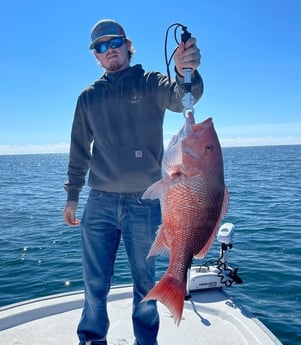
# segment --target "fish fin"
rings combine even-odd
[[[184,130],[182,129],[178,135],[173,136],[166,150],[167,153],[163,156],[162,166],[164,167],[164,171],[167,175],[171,176],[174,172],[176,168],[177,171],[179,169],[176,167],[181,167],[183,162],[182,161],[182,145],[181,132]]]
[[[183,311],[184,301],[186,290],[186,284],[177,280],[173,277],[167,274],[165,274],[158,283],[157,285],[152,288],[142,301],[153,300],[158,300],[167,307],[173,316],[175,323],[179,326],[182,316]]]
[[[148,254],[147,258],[151,256],[158,255],[162,255],[167,256],[169,253],[169,248],[168,248],[162,225],[160,225],[157,232],[157,235]]]
[[[162,198],[163,190],[163,183],[162,179],[157,181],[148,187],[142,196],[142,199],[160,199]]]
[[[227,187],[225,187],[224,192],[224,197],[222,207],[220,220],[222,220],[225,216],[227,214],[229,201],[229,196],[228,192]]]

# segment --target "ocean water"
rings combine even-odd
[[[229,211],[223,222],[231,222],[235,224],[234,247],[229,254],[229,264],[233,267],[238,267],[238,273],[245,283],[225,289],[229,294],[237,299],[257,317],[286,345],[294,345],[301,344],[301,146],[273,146],[267,147],[223,148],[225,171],[225,177],[230,197]],[[62,186],[65,181],[68,156],[64,154],[0,156],[0,221],[1,225],[0,248],[0,306],[14,303],[51,294],[69,292],[83,288],[81,272],[80,243],[79,227],[68,227],[63,223],[62,212],[66,196]],[[130,283],[128,266],[123,246],[121,246],[117,260],[113,284]],[[217,259],[219,246],[215,243],[204,260]],[[166,269],[167,259],[159,259],[157,271],[159,278]],[[82,193],[77,216],[81,215],[88,190],[86,186]]]

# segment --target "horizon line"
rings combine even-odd
[[[301,145],[301,138],[295,138],[291,137],[283,138],[274,138],[270,137],[262,138],[236,138],[220,139],[221,146],[222,148],[249,147],[274,146]],[[34,144],[20,145],[0,145],[0,155],[11,155],[34,154],[53,154],[57,153],[68,154],[70,145],[66,143],[59,143],[55,144],[51,144],[39,145]],[[164,140],[164,146],[166,147],[170,140]]]

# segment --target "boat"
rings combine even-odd
[[[218,260],[210,265],[192,265],[188,273],[187,291],[181,323],[177,326],[169,310],[162,304],[158,302],[158,309],[160,317],[160,327],[157,341],[159,345],[254,345],[283,345],[280,341],[264,324],[226,292],[225,286],[242,283],[237,273],[237,269],[232,269],[228,264],[228,252],[232,247],[234,227],[233,223],[225,223],[218,229],[217,240],[222,244]],[[5,306],[0,309],[0,337],[2,345],[52,345],[63,344],[74,345],[78,344],[76,330],[84,300],[84,291],[77,291],[70,293],[58,294]],[[112,287],[108,299],[108,311],[111,321],[108,337],[108,345],[132,345],[134,341],[131,319],[132,303],[132,285],[119,285]]]

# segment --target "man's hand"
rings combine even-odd
[[[187,68],[191,69],[191,72],[194,72],[195,68],[196,70],[200,64],[201,56],[199,48],[196,45],[196,38],[191,37],[186,43],[181,42],[178,47],[174,55],[174,60],[177,72],[181,75],[184,76],[183,68]]]
[[[63,212],[65,223],[71,226],[76,226],[80,224],[80,220],[75,218],[75,215],[78,203],[75,201],[67,201],[66,205]]]

